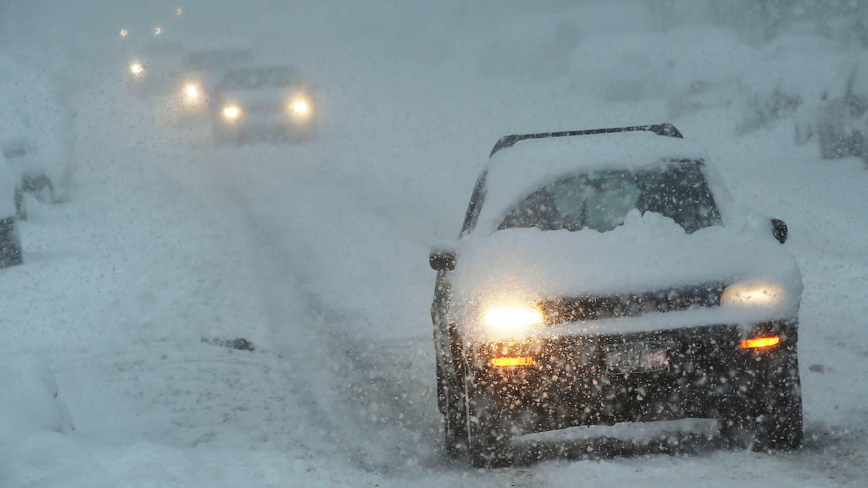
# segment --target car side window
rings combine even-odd
[[[460,236],[463,236],[470,233],[475,228],[485,197],[485,184],[487,173],[487,171],[483,171],[480,175],[474,188],[462,228]]]

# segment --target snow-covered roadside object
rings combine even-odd
[[[68,200],[73,169],[72,152],[72,125],[75,113],[62,103],[57,95],[53,81],[44,74],[9,55],[0,55],[0,128],[0,149],[12,169],[17,173],[18,183],[23,191],[43,194],[50,203]]]
[[[723,107],[735,104],[744,97],[741,80],[750,67],[757,63],[757,53],[752,47],[740,41],[733,32],[725,29],[704,27],[700,28],[682,28],[659,34],[643,33],[594,37],[583,41],[573,54],[570,71],[571,80],[577,88],[595,93],[601,99],[612,102],[630,102],[658,98],[665,100],[670,118],[675,119],[709,107]]]
[[[0,396],[0,432],[4,433],[0,441],[0,458],[16,447],[16,442],[24,439],[37,432],[49,431],[67,433],[73,430],[73,423],[68,409],[60,396],[54,375],[46,361],[38,356],[24,355],[11,355],[0,359],[0,384],[3,392]]]
[[[763,46],[758,53],[760,69],[755,69],[746,74],[742,82],[747,95],[744,101],[744,117],[739,131],[743,133],[758,129],[774,121],[790,117],[794,118],[794,135],[796,144],[803,144],[815,138],[817,133],[817,119],[826,98],[840,96],[835,93],[843,93],[843,83],[836,82],[845,55],[835,43],[812,35],[782,35]],[[838,90],[834,85],[842,85]]]

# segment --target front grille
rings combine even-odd
[[[576,322],[610,318],[639,316],[650,313],[661,313],[670,311],[683,310],[695,307],[714,307],[719,305],[721,295],[726,285],[717,282],[693,286],[654,291],[607,296],[588,296],[559,298],[541,302],[540,307],[545,315],[548,324],[553,325],[568,322]]]

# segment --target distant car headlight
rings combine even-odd
[[[306,115],[309,111],[309,107],[307,102],[302,100],[294,102],[291,107],[293,112],[298,115]]]
[[[288,108],[291,115],[298,119],[304,120],[310,117],[313,111],[313,107],[310,101],[303,97],[296,97],[290,101]]]
[[[741,306],[756,307],[769,307],[777,305],[785,299],[786,295],[786,291],[780,284],[769,282],[745,282],[731,285],[726,288],[721,295],[720,304],[721,306],[729,304]]]
[[[131,63],[129,68],[132,75],[137,76],[137,77],[143,74],[144,72],[144,68],[142,64],[140,62],[136,61]]]
[[[240,117],[241,113],[240,108],[236,105],[230,105],[223,108],[223,114],[224,118],[231,121],[236,120]]]
[[[493,308],[486,311],[483,315],[485,323],[490,326],[501,329],[514,329],[544,323],[544,315],[540,310],[529,307],[518,307],[510,308]]]
[[[185,92],[185,96],[188,101],[195,101],[199,98],[200,92],[199,88],[196,84],[192,83],[188,83],[185,87],[184,92]]]

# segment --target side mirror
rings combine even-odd
[[[451,251],[440,250],[438,251],[433,251],[429,256],[429,263],[432,269],[437,271],[454,270],[457,260],[455,252]]]
[[[771,218],[772,228],[772,234],[781,244],[785,243],[788,237],[788,229],[786,224],[783,220]]]

